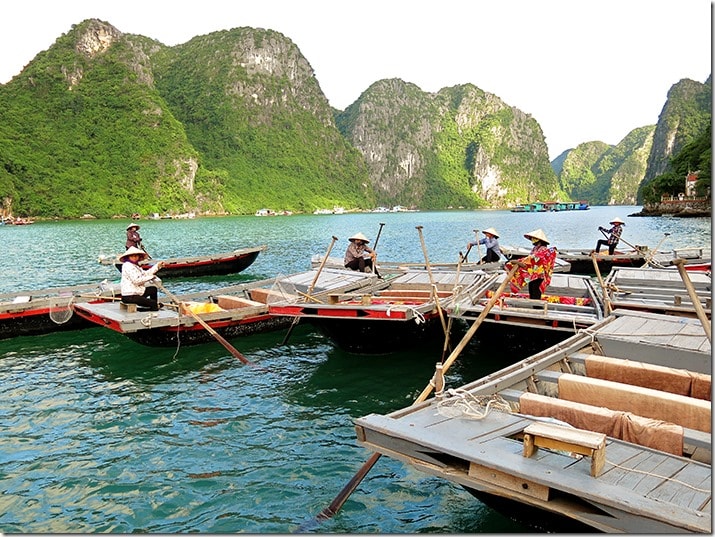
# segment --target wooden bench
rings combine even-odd
[[[120,311],[125,311],[128,313],[135,313],[137,310],[137,304],[131,303],[120,302]]]
[[[523,457],[530,457],[536,452],[538,447],[572,452],[591,457],[591,474],[594,478],[599,476],[605,463],[605,434],[579,429],[571,428],[549,423],[537,422],[531,424],[524,429]]]

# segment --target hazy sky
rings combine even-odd
[[[108,22],[122,32],[144,35],[171,46],[214,31],[244,26],[277,30],[292,40],[311,64],[322,89],[332,106],[343,110],[374,82],[386,78],[400,78],[430,92],[458,84],[471,83],[534,117],[543,129],[551,158],[583,142],[598,140],[616,145],[634,128],[656,123],[672,85],[686,77],[703,83],[711,73],[712,38],[712,8],[710,0],[222,0],[183,1],[131,0],[26,0],[4,4],[0,25],[0,84],[8,81],[36,56],[74,25],[92,17]]]

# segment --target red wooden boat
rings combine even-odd
[[[411,270],[398,274],[385,274],[381,284],[370,290],[341,295],[328,296],[328,302],[309,302],[297,303],[293,301],[276,302],[269,305],[269,312],[273,315],[305,319],[313,324],[339,347],[351,353],[368,354],[381,354],[418,345],[431,340],[442,341],[444,337],[440,313],[445,317],[447,308],[458,297],[469,292],[492,276],[482,271],[434,271],[431,278],[426,270]]]
[[[163,259],[164,266],[156,273],[160,278],[187,277],[195,277],[213,275],[222,275],[238,273],[249,267],[255,260],[259,253],[267,249],[266,245],[256,247],[239,249],[231,252],[203,256]],[[117,256],[99,257],[100,264],[112,264],[121,272],[122,265]],[[141,266],[146,269],[158,261],[154,259],[149,259],[142,262]]]
[[[274,300],[289,300],[293,302],[304,302],[305,293],[310,292],[311,299],[318,300],[327,293],[340,293],[353,292],[372,285],[377,279],[373,274],[325,269],[321,271],[312,270],[291,275],[180,295],[176,298],[179,304],[167,304],[157,312],[137,311],[132,304],[126,305],[120,302],[86,303],[73,305],[77,315],[89,322],[117,332],[140,344],[159,347],[165,346],[190,345],[214,341],[214,337],[193,315],[198,316],[217,333],[226,338],[250,335],[288,327],[292,322],[292,318],[269,315],[269,303]]]
[[[0,340],[21,336],[41,335],[54,332],[87,328],[93,325],[82,318],[73,314],[72,306],[76,303],[111,300],[119,295],[119,285],[104,282],[100,284],[94,283],[69,287],[61,287],[30,291],[23,291],[0,294]]]

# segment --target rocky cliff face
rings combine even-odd
[[[634,130],[614,147],[599,141],[581,143],[562,158],[559,178],[562,188],[574,199],[584,199],[595,205],[635,204],[637,191],[645,172],[647,160],[651,150],[655,126],[646,126]]]
[[[712,112],[712,90],[710,77],[706,83],[701,83],[688,79],[684,79],[673,85],[668,93],[666,102],[660,114],[653,137],[653,146],[649,156],[644,181],[646,183],[667,170],[670,158],[701,133],[711,120]]]
[[[501,99],[470,84],[446,88],[435,94],[426,93],[416,86],[398,79],[378,81],[368,88],[355,103],[337,115],[337,124],[342,133],[364,156],[379,201],[385,204],[417,205],[438,208],[453,206],[479,207],[484,206],[501,207],[535,200],[540,197],[552,199],[562,196],[554,174],[549,165],[546,144],[538,123],[526,114],[505,104]]]

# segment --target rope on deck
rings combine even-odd
[[[499,395],[495,394],[482,396],[476,396],[464,389],[459,388],[457,389],[449,389],[445,392],[447,396],[438,401],[437,406],[437,412],[441,415],[452,417],[465,417],[475,419],[483,419],[493,410],[507,413],[511,413],[511,408],[508,402]]]

